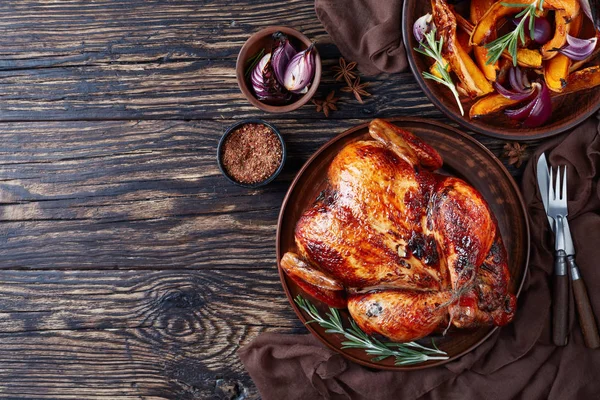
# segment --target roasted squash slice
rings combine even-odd
[[[491,81],[495,81],[499,70],[499,65],[498,61],[490,64],[487,63],[488,57],[488,52],[486,48],[481,46],[473,46],[473,54],[477,64],[487,79]],[[476,24],[483,16],[487,11],[495,2],[495,0],[471,0],[470,5],[470,19],[471,23]],[[495,35],[489,39],[493,40],[497,37]],[[472,30],[468,33],[472,33]]]
[[[442,76],[439,71],[437,66],[438,64],[437,60],[430,68],[429,71],[431,74],[441,79],[443,79]],[[444,60],[444,66],[449,70],[447,71],[451,71],[451,69],[449,65],[448,64],[447,60],[446,60],[442,58],[443,62]]]
[[[506,0],[504,1],[499,1],[493,4],[475,26],[471,38],[471,44],[481,46],[490,41],[491,37],[495,35],[496,31],[497,25],[502,19],[502,18],[510,15],[514,15],[522,11],[526,7],[522,6],[520,7],[517,5],[528,5],[538,0]],[[503,4],[510,4],[516,6],[506,6]]]
[[[576,17],[580,12],[580,4],[579,0],[544,0],[543,7],[556,10],[564,10],[569,21],[570,20]]]
[[[561,93],[566,94],[575,92],[587,89],[593,88],[600,85],[600,66],[590,66],[592,67],[585,68],[575,72],[569,75],[568,80],[568,84]]]
[[[475,24],[484,16],[487,11],[497,0],[471,0],[470,5],[470,19],[471,23]]]
[[[538,50],[519,48],[517,51],[517,57],[518,65],[522,67],[535,68],[542,68],[542,57]],[[493,68],[494,72],[498,70],[497,69],[494,63],[491,67],[487,62],[487,49],[483,46],[474,46],[474,53],[478,47],[485,49],[485,58],[482,50],[480,54],[475,53],[475,58],[479,66],[487,78],[493,81],[495,79],[491,79],[491,70],[486,69],[489,68]],[[464,31],[472,36],[474,27],[471,23],[459,14],[455,14],[457,24]],[[512,60],[512,57],[506,49],[502,54],[502,58]],[[483,67],[479,60],[480,58],[487,67]],[[490,38],[495,37],[495,31]]]
[[[550,90],[557,92],[563,92],[568,83],[570,67],[573,63],[569,58],[559,53],[552,58],[545,61],[544,70],[544,78]],[[574,36],[576,36],[580,30],[582,25],[582,18],[577,15],[569,26],[569,33]]]
[[[482,96],[493,91],[493,87],[465,50],[460,44],[457,38],[456,30],[457,22],[454,14],[448,5],[445,0],[431,0],[433,19],[435,24],[438,28],[438,34],[444,38],[444,47],[442,53],[444,58],[448,60],[452,70],[463,84],[465,90],[471,98]]]
[[[476,62],[479,67],[487,79],[491,81],[496,81],[497,74],[499,70],[498,61],[494,63],[490,64],[487,63],[488,56],[488,52],[486,48],[481,46],[473,46],[473,54]]]
[[[472,47],[469,42],[470,40],[470,35],[464,31],[460,30],[461,31],[457,31],[457,39],[463,49],[468,53],[470,53],[472,49]]]
[[[556,10],[555,15],[555,25],[554,36],[547,42],[541,47],[541,53],[544,60],[552,59],[557,53],[556,49],[563,47],[566,42],[567,33],[569,32],[570,21],[565,10]]]
[[[486,96],[478,100],[471,107],[469,113],[470,118],[474,119],[500,111],[517,104],[524,100],[512,100],[501,95],[497,93],[493,93]]]
[[[569,74],[569,69],[571,62],[569,58],[561,54],[558,54],[551,59],[546,61],[544,67],[544,78],[549,89],[555,92],[562,92],[567,85],[567,81]]]

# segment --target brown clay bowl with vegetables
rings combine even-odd
[[[288,112],[297,109],[308,102],[316,92],[320,81],[322,68],[320,56],[313,42],[299,31],[288,27],[274,26],[263,29],[252,35],[243,46],[238,56],[236,67],[236,78],[241,91],[251,104],[264,111],[278,113]]]
[[[600,108],[600,45],[600,0],[481,0],[461,1],[439,0],[404,0],[403,34],[410,66],[424,92],[439,109],[463,126],[486,135],[511,140],[528,140],[552,136],[578,125]]]

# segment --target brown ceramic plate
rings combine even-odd
[[[557,97],[553,97],[553,111],[550,120],[540,127],[534,128],[523,128],[502,113],[496,113],[482,119],[475,120],[469,119],[468,112],[473,102],[464,103],[465,117],[461,115],[455,100],[451,93],[445,86],[423,78],[422,71],[427,71],[431,62],[423,55],[413,50],[418,44],[413,35],[412,30],[415,21],[421,16],[431,11],[430,1],[416,0],[404,0],[402,26],[403,38],[407,51],[407,57],[412,71],[417,81],[428,98],[443,112],[458,123],[472,130],[486,135],[503,139],[517,140],[530,140],[548,137],[556,135],[578,125],[597,111],[600,107],[600,89],[596,88]]]
[[[498,225],[507,250],[511,275],[510,291],[519,294],[527,267],[529,252],[529,229],[523,200],[513,179],[498,159],[480,143],[456,129],[442,123],[415,118],[391,118],[391,122],[414,133],[436,149],[445,160],[441,172],[459,177],[467,181],[479,191],[487,201],[498,221]],[[364,123],[341,134],[322,146],[305,164],[292,183],[284,200],[278,222],[277,237],[277,264],[286,251],[295,251],[294,236],[295,225],[302,213],[309,207],[326,184],[326,173],[331,161],[346,144],[359,140],[369,139],[368,124]],[[306,327],[323,343],[352,361],[374,368],[396,370],[414,370],[444,364],[457,358],[472,350],[489,337],[496,328],[484,327],[473,330],[451,329],[445,337],[433,336],[437,345],[449,355],[449,360],[432,361],[411,366],[396,367],[392,358],[376,363],[361,349],[341,349],[342,338],[338,335],[328,334],[317,324],[310,324]],[[314,303],[323,316],[328,307],[304,293],[293,281],[288,278],[279,266],[280,279],[289,301],[301,321],[307,322],[307,315],[294,304],[293,298],[300,294]],[[431,336],[420,341],[423,345],[431,345]],[[340,310],[345,321],[349,315],[347,310]]]

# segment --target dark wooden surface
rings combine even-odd
[[[248,35],[263,27],[276,24],[292,26],[317,40],[325,70],[318,97],[340,87],[330,70],[340,54],[316,18],[311,1],[96,0],[67,1],[3,0],[0,5],[0,398],[18,399],[256,399],[260,397],[235,352],[262,332],[301,333],[306,332],[291,310],[279,284],[275,262],[276,217],[288,184],[306,159],[321,145],[341,131],[375,117],[415,115],[444,120],[418,87],[410,72],[367,79],[373,94],[362,106],[345,93],[328,120],[308,105],[288,115],[267,115],[249,106],[237,88],[234,71],[236,54]],[[217,142],[224,129],[235,119],[261,116],[277,125],[287,141],[289,160],[281,177],[262,190],[245,190],[230,184],[219,174],[215,160]],[[477,135],[478,139],[500,157],[505,143]],[[521,172],[510,165],[509,169],[517,178]]]

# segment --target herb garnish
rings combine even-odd
[[[341,317],[338,310],[330,307],[330,312],[325,315],[329,318],[327,319],[322,318],[314,305],[298,295],[295,300],[299,307],[305,311],[313,319],[307,323],[317,323],[322,327],[326,329],[326,333],[342,334],[347,340],[342,343],[342,349],[353,348],[364,349],[367,354],[375,356],[372,361],[376,362],[381,361],[389,357],[395,357],[395,365],[406,365],[415,364],[431,360],[444,360],[448,358],[447,354],[436,347],[432,339],[432,344],[434,348],[429,348],[421,345],[415,342],[401,343],[384,343],[364,333],[353,320],[349,318],[351,328],[344,328]]]
[[[262,58],[264,56],[265,50],[264,48],[263,48],[253,56],[249,58],[246,62],[246,64],[245,77],[248,78],[250,74],[254,69],[255,67]]]
[[[520,38],[522,44],[526,45],[525,36],[525,25],[528,21],[529,26],[530,38],[534,38],[536,12],[539,4],[539,10],[543,11],[543,4],[544,0],[537,0],[529,4],[518,3],[520,4],[500,3],[506,7],[526,7],[514,17],[520,20],[514,30],[498,38],[484,46],[488,51],[488,57],[486,63],[491,64],[495,63],[501,56],[504,50],[507,49],[511,56],[513,61],[513,65],[516,66],[518,61],[517,59],[518,43]]]
[[[441,35],[439,40],[436,40],[436,29],[434,26],[430,31],[424,34],[425,41],[420,41],[420,48],[414,48],[414,50],[436,60],[435,67],[442,78],[440,78],[426,71],[421,72],[424,78],[433,80],[449,88],[453,94],[455,98],[461,113],[464,117],[464,111],[455,85],[448,71],[449,65],[442,55],[444,40]]]

